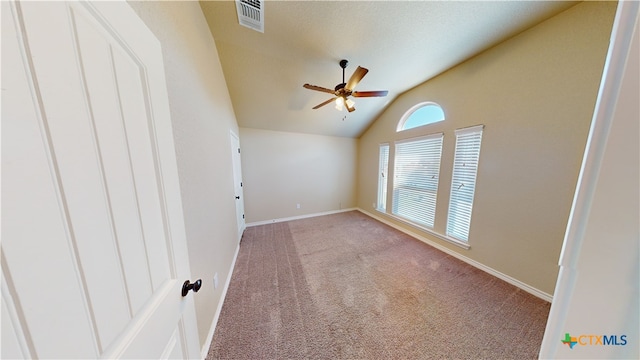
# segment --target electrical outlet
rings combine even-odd
[[[218,273],[216,272],[213,278],[214,289],[217,289],[218,285]]]
[[[301,209],[299,208],[301,207],[299,203],[297,203],[296,206],[297,209]]]
[[[374,203],[376,202],[372,203],[372,207],[375,208],[376,208],[376,203]]]

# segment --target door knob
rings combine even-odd
[[[190,281],[186,280],[183,285],[181,294],[184,297],[188,294],[189,290],[193,290],[193,292],[197,292],[201,289],[202,281],[203,280],[199,279],[194,282],[195,283],[190,283]]]
[[[235,196],[235,199],[240,199],[240,196]]]

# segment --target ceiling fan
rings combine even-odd
[[[368,69],[358,66],[350,78],[348,82],[345,82],[345,69],[349,61],[345,60],[341,60],[339,63],[343,73],[342,79],[342,83],[335,86],[334,90],[318,86],[307,84],[302,85],[304,88],[323,92],[333,94],[334,97],[312,108],[317,109],[334,101],[336,102],[336,109],[341,110],[344,105],[350,113],[355,110],[354,103],[349,97],[382,97],[387,95],[389,91],[354,91],[355,87],[369,71]]]

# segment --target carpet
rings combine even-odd
[[[247,228],[242,239],[238,256],[207,359],[537,359],[550,307],[549,303],[457,259],[357,211],[342,213]]]

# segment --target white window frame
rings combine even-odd
[[[444,109],[438,104],[434,102],[428,101],[426,102],[418,103],[405,112],[400,120],[397,125],[396,132],[399,132],[416,128],[443,121],[447,118],[444,114]],[[429,106],[434,106],[440,109],[443,114],[443,119],[435,121],[430,121],[424,124],[416,126],[409,128],[405,128],[407,122],[414,114],[418,109]]]
[[[468,242],[477,177],[477,172],[479,163],[480,151],[484,125],[478,125],[476,126],[455,130],[456,142],[448,211],[446,231],[446,236],[462,241]]]
[[[388,183],[388,169],[389,159],[390,143],[383,143],[379,145],[379,156],[378,179],[378,189],[376,206],[376,210],[383,212],[386,212],[387,191]]]
[[[444,133],[437,133],[426,136],[402,140],[395,142],[394,173],[392,204],[392,214],[409,222],[428,229],[434,229],[436,206]],[[419,150],[430,150],[426,158],[421,157]],[[415,176],[416,172],[420,176]],[[412,145],[416,148],[411,149]],[[436,149],[432,149],[435,145]]]

